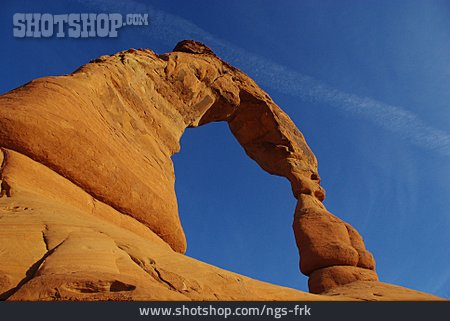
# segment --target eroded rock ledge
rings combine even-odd
[[[293,194],[298,200],[293,226],[300,254],[300,270],[308,276],[311,293],[321,293],[354,282],[376,282],[374,257],[365,248],[362,238],[354,228],[328,212],[322,203],[325,197],[317,169],[317,160],[294,123],[253,80],[215,55],[207,46],[194,41],[182,41],[170,53],[158,55],[148,49],[130,50],[96,59],[69,75],[37,79],[0,97],[1,194],[2,240],[0,271],[0,291],[6,299],[143,299],[318,299],[301,296],[301,292],[268,285],[219,270],[173,252],[185,253],[185,237],[178,216],[174,184],[174,171],[171,156],[180,150],[179,141],[185,129],[217,121],[227,121],[231,131],[248,154],[268,173],[285,177],[290,181]],[[246,282],[247,294],[238,291],[235,282]],[[12,240],[18,240],[12,248],[5,245]],[[217,291],[210,288],[213,282],[220,285]],[[209,274],[199,281],[198,273]]]

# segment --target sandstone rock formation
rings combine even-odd
[[[54,299],[111,300],[254,300],[315,300],[335,298],[346,299],[393,299],[388,290],[375,297],[371,291],[372,286],[387,287],[377,281],[373,256],[365,248],[363,240],[355,229],[327,211],[322,203],[325,197],[317,169],[317,160],[294,123],[248,76],[220,59],[207,47],[195,41],[182,41],[171,53],[158,55],[150,50],[130,50],[96,59],[69,75],[37,79],[0,97],[0,182],[0,298],[12,300],[49,300]],[[293,226],[300,254],[300,270],[309,277],[310,292],[331,294],[319,296],[264,283],[228,272],[184,256],[186,241],[178,216],[171,156],[180,150],[179,141],[185,129],[216,121],[227,121],[231,131],[250,157],[269,173],[287,178],[298,201]],[[349,284],[359,284],[357,295],[335,292]],[[401,288],[405,298],[414,299],[417,293]],[[420,299],[437,299],[424,293]]]
[[[115,210],[106,204],[97,200],[67,179],[28,157],[9,149],[2,149],[1,155],[6,158],[6,165],[3,169],[3,177],[11,187],[10,197],[0,197],[0,299],[17,300],[289,300],[321,300],[318,296],[261,282],[211,266],[175,252],[157,235],[136,220]]]

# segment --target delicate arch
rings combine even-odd
[[[216,121],[227,121],[231,131],[250,157],[269,173],[285,177],[290,181],[294,195],[298,200],[293,226],[301,259],[300,270],[310,277],[310,289],[314,292],[321,292],[334,286],[360,279],[376,279],[373,257],[365,248],[361,237],[351,226],[329,213],[322,204],[325,195],[317,170],[317,161],[301,133],[292,121],[253,80],[218,57],[203,44],[193,41],[179,42],[172,53],[158,55],[149,50],[130,50],[110,56],[103,56],[82,67],[71,75],[38,79],[0,97],[0,146],[22,153],[54,170],[82,188],[95,198],[134,218],[155,232],[176,251],[184,253],[186,246],[184,234],[179,220],[174,185],[174,172],[171,156],[179,150],[179,141],[185,129]],[[89,124],[82,121],[86,118],[90,120]]]

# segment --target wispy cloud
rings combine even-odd
[[[359,116],[393,133],[399,138],[426,149],[445,155],[450,157],[450,133],[433,127],[423,121],[415,114],[400,106],[390,105],[368,97],[363,97],[338,90],[306,75],[294,71],[282,65],[251,53],[228,42],[220,39],[187,20],[172,14],[156,9],[149,5],[140,3],[135,1],[119,2],[100,0],[94,1],[80,0],[83,4],[107,11],[116,11],[126,13],[149,13],[151,28],[146,29],[145,34],[139,27],[142,36],[158,40],[172,46],[182,39],[193,39],[201,41],[212,47],[217,54],[226,60],[238,66],[250,74],[259,84],[296,97],[309,102],[319,102]]]

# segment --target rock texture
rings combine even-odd
[[[292,300],[324,300],[319,296],[258,281],[208,265],[173,251],[168,244],[146,227],[129,216],[122,214],[106,204],[97,200],[67,179],[26,156],[8,149],[2,149],[2,155],[6,155],[7,161],[2,175],[11,185],[12,196],[0,198],[0,299],[17,300]]]
[[[171,53],[158,55],[150,50],[130,50],[96,59],[69,75],[37,79],[0,97],[0,182],[0,298],[11,300],[188,300],[254,300],[393,299],[388,287],[377,281],[373,256],[365,248],[363,240],[355,229],[327,211],[322,203],[325,197],[317,169],[317,160],[294,123],[248,76],[220,59],[207,47],[195,41],[182,41]],[[228,272],[184,256],[186,241],[178,216],[171,156],[180,150],[179,141],[185,129],[216,121],[227,121],[231,131],[250,157],[269,173],[287,178],[298,201],[293,226],[300,254],[300,270],[308,276],[311,292],[330,295],[320,296],[268,284]],[[385,289],[381,296],[371,296],[371,285]],[[397,289],[404,299],[414,299],[414,293]],[[354,296],[350,292],[354,284],[362,284]],[[438,299],[423,293],[419,299]]]

